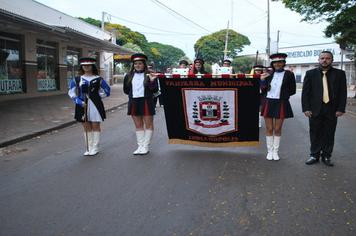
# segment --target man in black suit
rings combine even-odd
[[[337,118],[341,116],[345,113],[345,109],[347,96],[346,79],[345,71],[332,67],[333,55],[330,51],[323,51],[319,56],[319,67],[308,71],[306,73],[303,84],[302,97],[302,109],[304,113],[309,119],[309,130],[311,146],[310,147],[310,157],[306,162],[307,166],[319,162],[320,156],[324,164],[328,166],[334,166],[330,159],[333,150],[335,133],[337,122]]]

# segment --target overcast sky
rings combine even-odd
[[[230,20],[230,28],[248,37],[251,43],[241,54],[253,54],[258,50],[265,53],[267,41],[267,0],[158,0],[163,4],[185,17],[181,17],[159,4],[154,0],[102,0],[98,1],[76,0],[36,0],[42,3],[74,17],[90,17],[101,20],[103,10],[113,16],[105,19],[113,23],[118,23],[126,26],[145,35],[148,40],[175,46],[183,50],[190,58],[194,58],[194,44],[200,37],[226,28]],[[281,2],[270,2],[270,22],[271,40],[276,42],[278,29],[280,33],[280,47],[287,47],[332,42],[333,39],[324,37],[323,32],[327,24],[325,23],[313,24],[302,22],[300,15],[285,8]]]

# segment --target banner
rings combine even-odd
[[[56,84],[56,80],[54,79],[37,79],[37,85],[38,91],[49,91],[56,90],[57,88]]]
[[[202,146],[247,146],[259,144],[259,129],[258,125],[259,117],[259,79],[253,78],[239,78],[235,79],[227,78],[203,78],[199,79],[195,78],[168,78],[161,75],[160,84],[162,93],[161,98],[163,102],[167,128],[170,144],[188,144]]]
[[[22,85],[22,80],[20,79],[0,79],[0,94],[10,93],[23,92]]]

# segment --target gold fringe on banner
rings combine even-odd
[[[208,147],[229,147],[248,146],[257,146],[259,145],[259,141],[253,141],[235,142],[220,143],[202,142],[188,140],[178,139],[169,139],[168,143],[171,144],[179,144],[190,145]]]

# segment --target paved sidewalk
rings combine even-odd
[[[74,104],[67,94],[25,99],[0,102],[0,148],[17,142],[31,138],[44,133],[65,127],[75,123],[74,116]],[[122,90],[122,84],[114,84],[111,88],[111,96],[104,99],[103,100],[106,110],[110,110],[127,103],[128,99]]]
[[[355,115],[356,115],[356,100],[355,95],[356,91],[349,89],[348,92],[348,96],[346,110],[347,112],[352,114]]]

